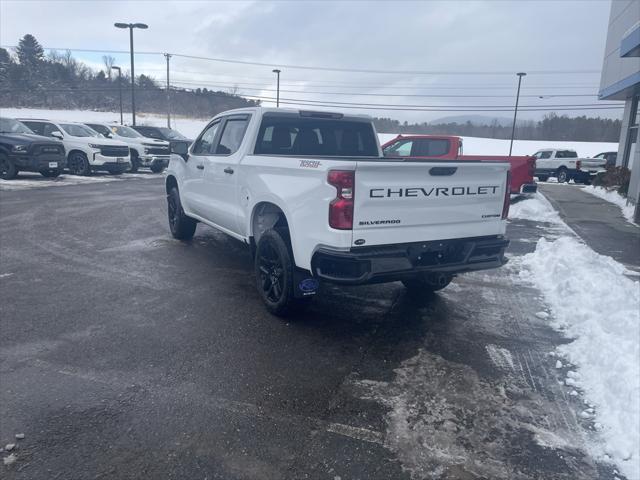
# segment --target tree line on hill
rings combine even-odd
[[[123,70],[121,80],[112,68],[115,58],[106,55],[102,58],[106,68],[97,72],[73,57],[70,51],[63,53],[52,51],[49,55],[45,55],[44,49],[33,35],[27,33],[19,42],[13,53],[0,47],[0,107],[10,107],[119,111],[119,81],[122,81],[122,92],[123,110],[131,111],[130,80],[129,72]],[[552,112],[539,121],[518,122],[516,135],[517,139],[546,140],[597,141],[618,142],[622,121],[598,118],[559,116]],[[232,91],[227,92],[210,90],[205,88],[189,89],[171,87],[171,109],[173,114],[202,118],[207,118],[228,109],[259,105],[260,102],[246,99]],[[470,122],[462,123],[410,123],[387,118],[373,118],[378,132],[397,133],[443,134],[507,139],[511,134],[511,127],[502,125],[496,120],[487,126]],[[167,109],[166,90],[152,78],[143,74],[136,77],[136,109],[141,112],[165,114]]]

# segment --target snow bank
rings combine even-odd
[[[551,242],[541,238],[534,252],[523,256],[522,265],[527,268],[520,273],[521,277],[533,283],[543,294],[553,313],[558,327],[575,340],[558,348],[559,353],[579,368],[567,380],[568,384],[583,390],[587,401],[595,408],[580,415],[584,418],[595,418],[601,426],[600,433],[606,445],[596,447],[596,454],[610,456],[630,480],[640,480],[640,284],[625,277],[625,268],[611,258],[599,255],[573,237],[566,236]]]
[[[633,223],[634,209],[636,208],[630,203],[628,203],[626,199],[615,190],[608,190],[602,187],[596,187],[591,185],[589,186],[583,187],[583,191],[587,192],[616,205],[621,209],[623,215],[629,223]]]
[[[119,122],[119,112],[105,112],[74,110],[56,110],[36,109],[2,108],[0,112],[3,116],[18,118],[40,118],[84,122],[92,121],[111,122]],[[597,142],[536,141],[514,140],[513,155],[530,155],[543,148],[566,148],[575,149],[579,156],[588,157],[606,151],[618,151],[617,143]],[[483,155],[508,155],[509,149],[509,140],[494,139],[474,137],[463,137],[464,153]],[[173,127],[189,138],[196,138],[209,120],[176,116],[171,119]],[[137,113],[136,120],[139,125],[166,126],[166,116],[158,114]],[[397,136],[395,133],[379,133],[381,144]],[[124,119],[126,124],[131,121],[130,113],[125,113]]]
[[[509,214],[509,219],[522,219],[534,221],[551,223],[559,225],[565,225],[558,214],[553,208],[549,201],[540,193],[537,193],[530,198],[514,202],[510,205]]]

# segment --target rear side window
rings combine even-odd
[[[577,158],[577,153],[574,151],[565,150],[565,151],[558,152],[558,154],[562,153],[563,155],[560,157],[560,155],[558,155],[559,158]]]
[[[412,154],[414,156],[434,157],[446,155],[450,149],[450,141],[445,139],[421,139],[417,141]]]
[[[263,117],[256,142],[255,153],[260,154],[287,155],[358,156],[378,156],[378,152],[376,140],[372,125],[368,122],[315,118],[307,118],[294,115],[267,115]]]
[[[225,123],[220,140],[216,148],[215,153],[221,155],[229,155],[235,153],[239,148],[241,144],[250,118],[246,117],[244,118],[229,118]]]
[[[21,121],[30,128],[33,132],[39,135],[44,135],[44,124],[39,122],[25,121]]]

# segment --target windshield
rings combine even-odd
[[[78,137],[99,137],[100,134],[94,130],[86,126],[77,124],[60,124],[61,127],[68,135]]]
[[[129,127],[116,125],[110,127],[112,132],[119,136],[123,137],[132,138],[145,138],[141,134]]]
[[[159,127],[158,129],[166,139],[175,140],[186,140],[187,138],[183,135],[176,131],[166,127]]]
[[[14,119],[8,118],[0,118],[0,133],[13,133],[32,134],[35,133],[25,125],[18,121]]]

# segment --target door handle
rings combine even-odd
[[[225,173],[229,174],[233,174],[234,172],[234,170],[232,168],[228,167],[227,166],[224,170]]]
[[[200,164],[196,166],[196,168],[202,170],[204,169],[204,165],[202,164]]]

